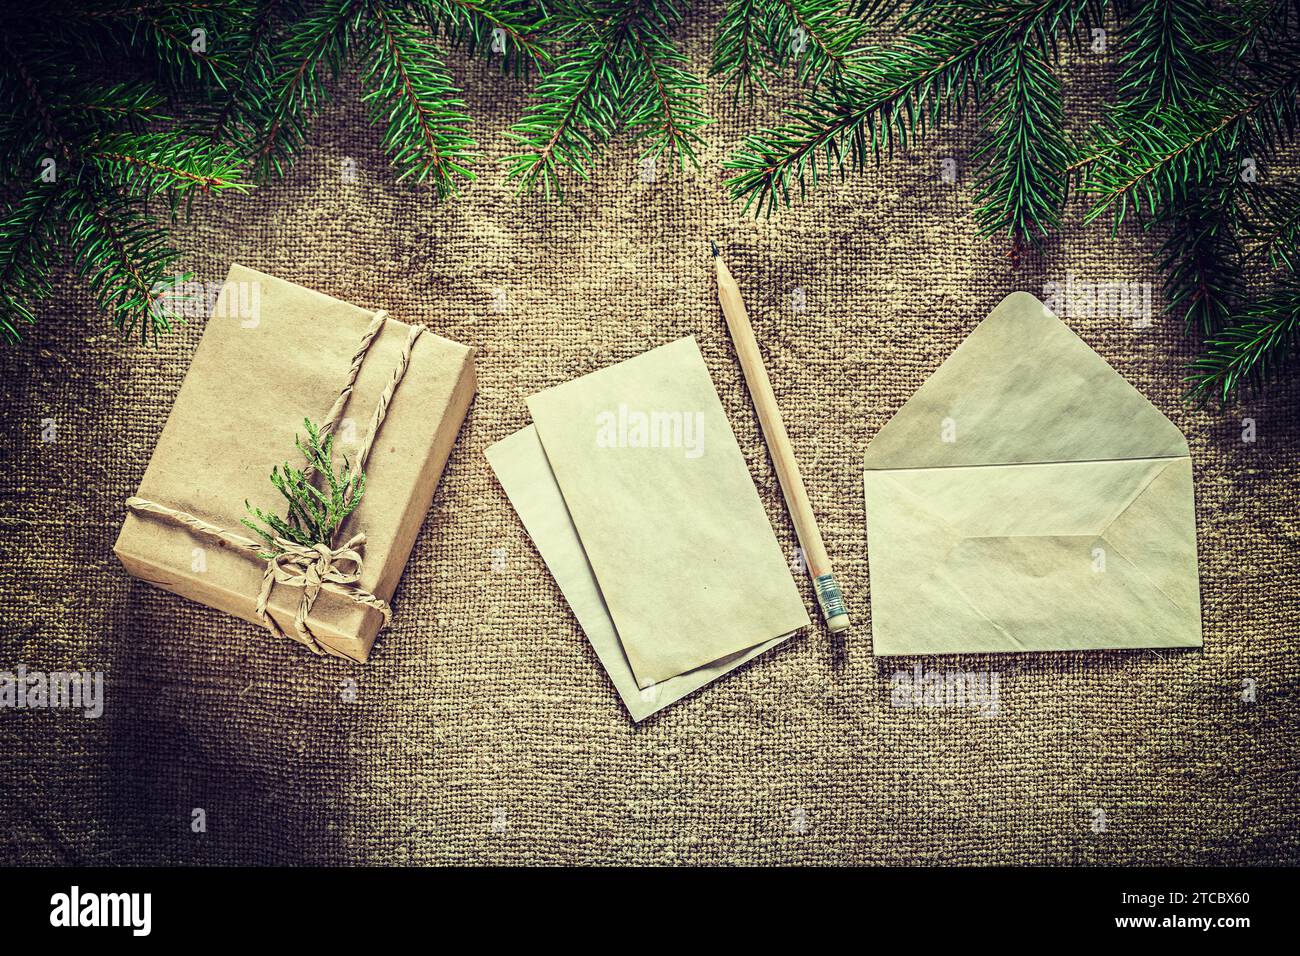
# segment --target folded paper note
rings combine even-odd
[[[807,613],[694,339],[687,338],[541,393],[528,401],[536,426],[488,449],[490,461],[632,713],[637,720],[713,679],[808,623]]]
[[[578,534],[534,426],[530,426],[489,447],[486,452],[492,468],[615,687],[632,718],[638,722],[785,640],[784,635],[643,689],[638,686]]]
[[[114,551],[131,575],[305,643],[318,651],[364,662],[387,615],[387,603],[398,582],[475,389],[473,350],[420,329],[238,265],[231,269],[116,542]],[[336,460],[368,452],[364,497],[342,526],[332,550],[294,548],[268,562],[242,522],[246,502],[278,514],[286,507],[268,479],[273,467],[291,458],[301,464],[294,437],[303,433],[305,417],[320,423],[335,418]]]
[[[878,433],[865,451],[865,479],[874,652],[881,655],[1198,646],[1202,645],[1191,462],[1186,439],[1169,420],[1032,295],[1014,292],[984,320]]]

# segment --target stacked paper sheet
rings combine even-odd
[[[492,467],[633,718],[642,719],[768,649],[810,621],[694,338],[686,338],[533,396],[528,403],[535,423],[486,450]]]

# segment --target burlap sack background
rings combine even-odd
[[[3,764],[0,829],[7,861],[27,863],[1040,863],[1298,863],[1296,754],[1297,388],[1225,412],[1193,412],[1178,400],[1189,340],[1162,308],[1152,239],[1072,223],[1046,253],[1012,269],[1002,245],[979,240],[971,218],[970,125],[942,131],[924,146],[767,222],[752,222],[723,196],[721,163],[745,129],[774,119],[779,95],[737,110],[712,87],[715,116],[699,172],[644,181],[632,147],[620,146],[562,207],[515,199],[501,178],[506,128],[521,108],[521,83],[462,65],[485,157],[479,182],[451,204],[396,184],[347,83],[289,177],[248,195],[204,203],[177,236],[199,278],[218,282],[235,260],[480,346],[478,395],[396,598],[397,616],[368,667],[318,660],[299,647],[127,578],[110,554],[125,497],[135,490],[202,329],[199,319],[152,349],[117,341],[76,280],[64,280],[27,343],[0,356],[6,396],[0,577],[4,668],[105,670],[107,711],[97,721],[62,712],[0,712]],[[1067,315],[1069,323],[1188,434],[1196,467],[1205,646],[1203,652],[1044,654],[923,661],[925,666],[991,669],[1000,676],[1000,713],[891,707],[890,674],[917,662],[873,659],[860,460],[865,443],[1003,294],[1072,275],[1082,280],[1152,282],[1155,322],[1143,330],[1121,315]],[[743,285],[857,626],[840,645],[819,628],[635,728],[489,471],[482,449],[526,423],[525,395],[686,334],[697,335],[784,547],[795,542],[715,300],[707,239],[719,239]],[[1087,118],[1093,76],[1113,69],[1112,54],[1083,54],[1072,65],[1072,118]],[[690,17],[688,49],[702,72],[716,15],[712,5]],[[941,181],[943,158],[957,160],[957,184]],[[1245,417],[1256,420],[1257,440],[1241,441]],[[194,809],[206,811],[206,832],[192,832]],[[42,419],[54,419],[54,441],[41,442]]]

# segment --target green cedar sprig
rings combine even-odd
[[[250,516],[242,519],[242,523],[257,535],[267,547],[266,559],[284,550],[276,539],[286,540],[309,547],[318,544],[332,545],[335,533],[360,502],[365,492],[365,473],[353,468],[345,456],[336,470],[332,457],[335,437],[330,433],[323,436],[316,424],[305,418],[306,439],[295,435],[295,443],[307,463],[307,468],[296,468],[287,462],[273,468],[270,479],[287,503],[287,516],[283,518],[245,503]],[[314,475],[323,476],[327,487],[321,490],[314,482]]]

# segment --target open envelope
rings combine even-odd
[[[866,449],[864,482],[868,527],[874,652],[881,655],[1196,646],[1202,645],[1191,460],[1186,440],[1173,424],[1031,294],[1014,292],[984,320],[880,431]]]

